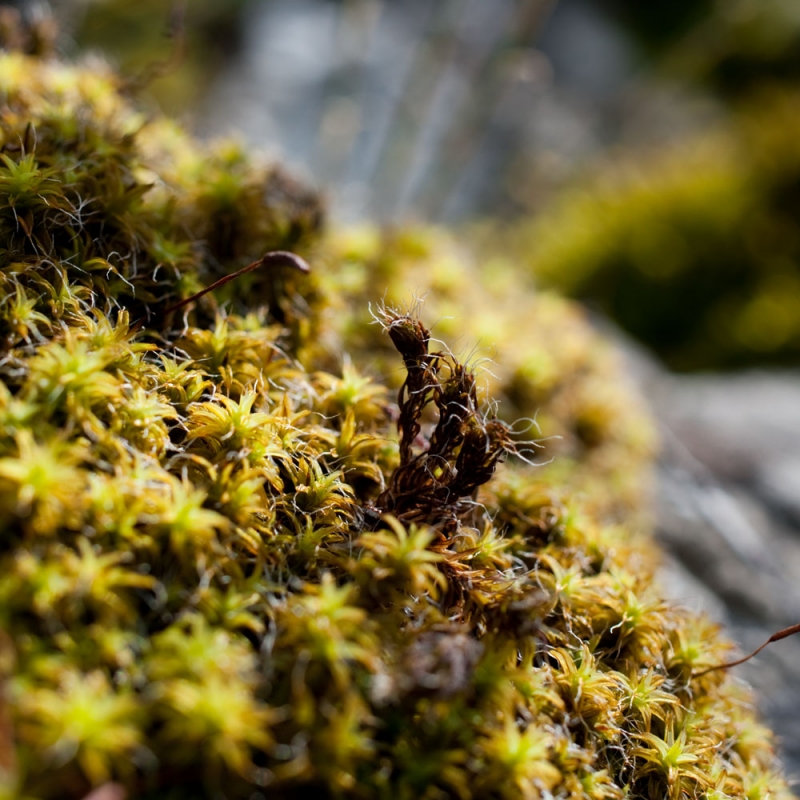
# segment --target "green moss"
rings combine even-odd
[[[7,162],[0,202],[2,356],[0,363],[0,797],[79,798],[110,779],[124,784],[131,798],[268,797],[429,798],[636,798],[788,797],[765,730],[752,719],[746,696],[724,673],[692,674],[723,659],[729,647],[710,624],[663,602],[652,583],[655,549],[647,537],[608,522],[639,506],[601,467],[627,453],[638,470],[646,460],[645,435],[627,433],[625,389],[602,390],[617,368],[569,302],[534,294],[529,314],[512,267],[499,299],[520,296],[511,324],[486,310],[492,289],[457,251],[431,233],[386,236],[372,252],[350,251],[320,234],[317,200],[273,170],[223,148],[207,154],[171,124],[140,118],[119,95],[110,72],[6,53],[0,56],[0,139]],[[466,313],[485,317],[498,331],[497,376],[487,380],[514,415],[541,412],[542,424],[567,433],[572,468],[540,470],[521,459],[534,444],[495,414],[473,373],[414,316],[374,305],[385,332],[366,326],[375,283],[412,281],[415,268],[439,274],[440,303],[455,308],[463,290]],[[311,277],[276,266],[190,305],[179,320],[164,311],[181,297],[276,246],[302,250],[314,266]],[[396,405],[382,383],[363,374],[366,359],[402,384]],[[583,510],[569,490],[588,497]]]

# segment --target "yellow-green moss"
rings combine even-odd
[[[519,459],[528,447],[480,396],[472,373],[414,317],[373,306],[386,329],[367,328],[366,300],[383,280],[399,286],[403,269],[442,270],[442,299],[456,316],[463,283],[466,310],[476,318],[493,289],[473,268],[428,254],[432,233],[389,236],[376,252],[349,252],[318,237],[319,209],[313,196],[237,151],[204,152],[173,125],[141,119],[117,93],[112,74],[4,53],[0,58],[0,270],[0,379],[0,797],[77,798],[110,779],[124,784],[131,798],[253,797],[442,798],[788,798],[773,758],[769,734],[754,721],[742,691],[724,674],[691,675],[723,658],[728,647],[711,624],[664,603],[652,583],[655,549],[646,537],[584,512],[564,487],[585,493],[604,518],[620,514],[628,498],[603,474],[603,458],[619,469],[619,451],[642,464],[644,435],[626,430],[624,390],[603,390],[607,355],[568,303],[538,296],[515,330],[494,319],[497,371],[490,385],[514,410],[577,438],[566,443],[576,466],[558,478]],[[228,307],[209,295],[179,319],[163,312],[180,297],[272,247],[301,248],[313,263],[311,278],[280,268],[227,287]],[[380,381],[363,377],[366,369],[407,372],[398,406]],[[581,434],[582,407],[604,391],[598,421]],[[508,299],[523,285],[510,274],[498,297]],[[449,328],[472,347],[478,327]],[[383,336],[401,352],[391,362]]]

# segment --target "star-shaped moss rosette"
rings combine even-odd
[[[80,799],[94,788],[131,798],[625,798],[789,798],[766,732],[753,718],[747,695],[724,671],[701,672],[727,658],[729,647],[710,623],[664,603],[651,579],[657,553],[648,538],[590,516],[547,473],[532,467],[517,428],[498,417],[466,365],[415,315],[383,308],[371,352],[384,354],[389,341],[400,376],[398,397],[363,372],[371,347],[365,338],[343,368],[321,368],[343,334],[330,319],[353,303],[334,294],[325,270],[348,269],[319,235],[320,211],[315,197],[236,147],[205,151],[171,123],[138,116],[105,69],[6,52],[0,55],[0,237],[0,797]],[[313,274],[271,262],[176,310],[178,303],[275,249],[307,256]]]

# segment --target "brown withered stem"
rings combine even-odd
[[[707,674],[713,671],[731,668],[739,665],[748,661],[757,655],[770,644],[791,636],[800,633],[800,622],[781,630],[773,634],[770,638],[754,651],[747,655],[736,660],[715,665],[694,673],[692,677],[697,678]]]
[[[267,253],[261,258],[234,272],[224,276],[204,289],[167,308],[164,312],[165,315],[179,310],[214,290],[243,275],[264,266],[288,266],[306,274],[310,273],[310,268],[307,262],[296,254],[286,251],[272,251]]]
[[[392,514],[403,522],[456,523],[474,505],[468,501],[479,487],[490,480],[499,462],[507,455],[516,451],[510,428],[498,419],[486,419],[479,405],[474,374],[448,351],[429,352],[430,332],[417,318],[388,308],[380,308],[377,317],[403,359],[407,374],[398,396],[399,416],[398,421],[400,464],[391,476],[388,487],[377,499],[378,510]],[[426,441],[420,441],[423,413],[431,404],[436,408],[436,422]]]

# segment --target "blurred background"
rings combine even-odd
[[[487,255],[500,247],[545,286],[585,301],[599,327],[621,344],[657,418],[663,443],[658,465],[657,532],[667,551],[663,580],[676,600],[712,613],[749,650],[781,627],[800,621],[800,214],[800,2],[794,0],[235,0],[188,0],[183,27],[185,54],[168,75],[152,83],[149,100],[208,138],[235,132],[256,148],[283,161],[327,195],[332,217],[347,223],[423,221],[447,224]],[[167,0],[52,0],[73,52],[100,51],[133,77],[173,53]],[[736,672],[759,690],[764,713],[781,735],[789,773],[800,777],[800,641],[786,640]],[[31,15],[44,13],[37,3],[17,4]]]

